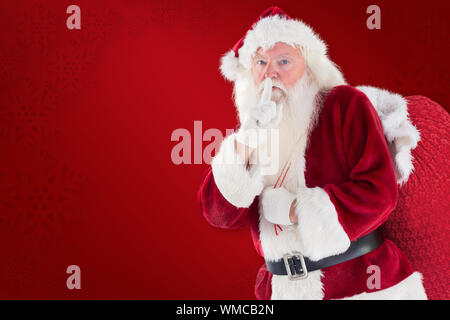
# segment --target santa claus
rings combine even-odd
[[[198,194],[200,207],[206,220],[213,225],[222,228],[239,228],[249,224],[256,250],[266,261],[259,271],[255,291],[258,299],[427,299],[420,274],[414,271],[407,258],[394,243],[380,234],[379,229],[397,205],[398,185],[406,182],[413,167],[411,153],[419,140],[419,133],[407,117],[406,102],[401,96],[371,87],[352,87],[347,85],[338,67],[328,58],[326,45],[312,29],[302,22],[291,18],[277,7],[271,7],[261,15],[242,39],[222,58],[221,71],[225,78],[234,82],[234,96],[241,125],[238,131],[226,137],[205,176]],[[269,161],[276,162],[275,171],[264,170],[268,165],[262,161],[261,154],[271,154]],[[367,281],[372,271],[378,272],[379,281]],[[399,115],[385,119],[386,113]]]

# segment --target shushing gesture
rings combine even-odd
[[[280,122],[282,118],[283,105],[281,103],[278,108],[276,103],[271,100],[272,92],[272,81],[270,78],[266,78],[263,83],[263,90],[260,102],[255,106],[250,109],[248,114],[236,136],[237,141],[251,148],[256,148],[261,144],[267,142],[268,130],[276,128]]]

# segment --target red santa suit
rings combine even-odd
[[[272,224],[260,216],[258,208],[259,196],[264,184],[262,177],[251,177],[243,166],[226,164],[214,166],[208,170],[199,192],[200,207],[207,221],[216,227],[233,229],[250,225],[253,240],[257,253],[269,260],[276,260],[293,251],[300,251],[307,257],[319,259],[344,252],[353,241],[371,232],[384,223],[397,204],[398,187],[391,157],[378,114],[365,94],[351,86],[337,86],[327,94],[316,126],[308,139],[308,148],[298,157],[300,172],[295,172],[288,179],[298,179],[298,175],[304,174],[305,185],[298,191],[297,205],[298,225],[285,227],[277,235]],[[285,276],[273,276],[262,266],[258,274],[255,292],[258,299],[282,298],[293,299],[338,299],[347,297],[366,296],[365,292],[380,292],[367,298],[425,298],[420,274],[414,272],[406,256],[387,238],[382,245],[366,255],[322,270],[311,272],[306,280],[291,281]],[[367,286],[367,268],[373,264],[381,269],[381,288],[369,290]],[[234,152],[234,138],[232,134],[224,140],[218,156],[225,156],[225,152]]]
[[[285,188],[297,197],[295,212],[298,217],[299,224],[284,226],[282,231],[275,232],[274,224],[266,220],[260,209],[260,195],[264,188],[273,185],[274,180],[255,171],[249,171],[241,162],[231,163],[224,159],[231,159],[235,153],[235,133],[225,139],[204,178],[198,194],[199,207],[206,220],[215,227],[232,229],[250,226],[253,240],[257,253],[269,261],[281,260],[284,255],[299,252],[314,261],[345,252],[353,241],[375,230],[384,223],[396,206],[398,197],[398,183],[402,183],[411,170],[409,152],[419,140],[417,131],[407,120],[407,113],[400,117],[397,113],[395,127],[403,130],[389,130],[393,125],[388,123],[392,118],[379,116],[386,112],[402,110],[399,105],[391,111],[392,102],[400,102],[406,110],[406,104],[400,97],[368,87],[361,87],[367,94],[346,84],[337,68],[326,56],[326,51],[310,29],[304,29],[304,24],[294,21],[295,37],[303,30],[303,34],[294,43],[305,41],[302,45],[304,57],[320,89],[319,110],[307,135],[295,143],[296,150],[291,168],[285,179]],[[344,298],[377,299],[426,299],[421,274],[413,270],[407,258],[394,243],[387,239],[378,248],[358,258],[308,273],[307,279],[292,281],[286,276],[270,274],[264,265],[259,269],[255,289],[257,299],[340,299]],[[241,119],[245,109],[243,100],[239,100],[239,93],[246,87],[238,82],[248,69],[248,59],[258,46],[265,46],[257,41],[258,35],[273,44],[279,38],[267,40],[267,30],[289,44],[289,39],[282,38],[289,32],[276,33],[277,23],[284,24],[290,20],[280,19],[281,9],[269,8],[247,34],[222,61],[222,72],[226,78],[235,81],[236,102]],[[367,284],[369,266],[377,266],[381,272],[379,288],[369,288]],[[399,140],[400,131],[416,138]],[[386,105],[387,95],[390,99]]]

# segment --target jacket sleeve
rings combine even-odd
[[[348,169],[348,180],[341,184],[326,184],[322,187],[306,188],[300,191],[297,197],[296,213],[298,217],[299,234],[304,244],[303,253],[313,260],[317,260],[344,252],[349,248],[351,242],[369,233],[377,228],[386,220],[397,204],[398,194],[398,188],[392,161],[379,117],[367,97],[362,93],[354,89],[354,91],[346,103],[341,104],[332,118],[338,119],[332,129],[334,133],[330,139],[334,139],[338,149],[344,156]]]
[[[218,153],[214,158],[210,167],[207,171],[201,184],[198,194],[198,203],[201,211],[206,220],[212,225],[220,228],[233,229],[244,227],[249,223],[249,208],[263,189],[263,183],[262,176],[257,173],[251,174],[245,167],[242,160],[236,155],[234,144],[234,135],[230,135],[224,139]]]

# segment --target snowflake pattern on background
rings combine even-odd
[[[70,169],[67,164],[61,163],[45,151],[41,151],[37,161],[31,166],[2,174],[0,181],[0,193],[1,229],[7,228],[36,241],[50,242],[62,236],[67,228],[71,228],[81,224],[82,210],[81,205],[87,180],[85,176]]]
[[[51,53],[47,60],[49,62],[46,66],[48,74],[44,83],[46,91],[62,92],[66,96],[72,96],[76,95],[83,90],[87,88],[91,88],[95,86],[95,82],[93,78],[87,77],[88,71],[95,67],[96,56],[93,50],[80,45],[81,41],[79,38],[71,42],[71,45],[66,45],[67,47]]]
[[[107,2],[97,2],[90,10],[88,15],[83,15],[83,26],[81,32],[80,39],[85,42],[89,43],[91,45],[101,48],[103,44],[114,39],[117,31],[118,33],[124,24],[124,18],[122,12],[116,8],[118,6],[112,6]]]
[[[64,21],[52,6],[45,5],[42,1],[28,1],[25,7],[23,9],[25,14],[17,16],[17,22],[15,25],[16,30],[15,32],[18,36],[17,41],[18,47],[25,51],[31,49],[36,53],[45,52],[55,44],[57,40],[57,34],[54,30],[58,30],[61,22]],[[29,30],[33,30],[33,34],[30,34]]]
[[[21,50],[17,50],[17,48],[9,47],[2,48],[2,52],[0,55],[0,80],[1,96],[4,96],[13,86],[21,78],[21,74],[23,74],[24,69],[24,65],[25,56]]]
[[[25,294],[31,288],[35,287],[36,281],[34,272],[36,264],[34,260],[25,252],[15,252],[13,253],[3,254],[3,260],[0,264],[0,286],[1,290],[0,294],[7,292],[12,292],[18,294],[22,293]]]
[[[53,137],[58,134],[57,126],[55,125],[58,100],[57,94],[41,88],[41,85],[30,79],[24,79],[16,88],[5,93],[6,99],[0,102],[0,139],[5,139],[15,144],[19,144],[27,148],[36,148],[36,146],[45,144]]]

